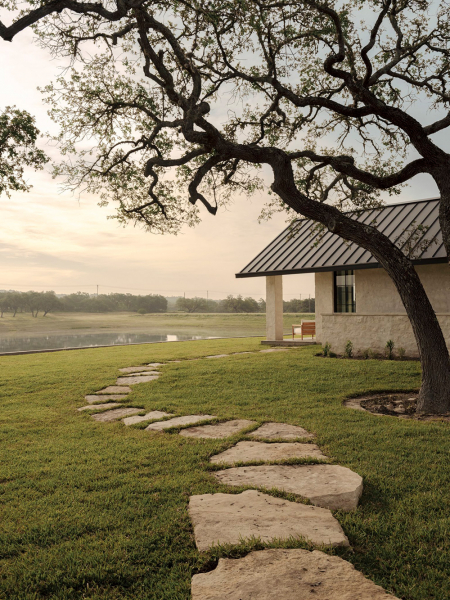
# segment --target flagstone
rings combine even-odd
[[[270,422],[262,425],[261,427],[250,433],[248,435],[252,437],[264,439],[286,439],[311,438],[315,437],[314,434],[310,433],[302,427],[292,425],[284,423],[278,423]]]
[[[222,483],[234,486],[243,486],[262,487],[268,489],[275,488],[289,493],[293,493],[309,499],[312,504],[333,510],[339,509],[348,511],[356,508],[363,489],[362,478],[356,473],[345,467],[337,465],[315,464],[317,465],[271,465],[236,467],[216,472],[213,475]]]
[[[237,544],[242,540],[254,537],[264,542],[270,542],[276,539],[282,540],[303,538],[317,545],[349,546],[349,542],[340,525],[329,510],[276,498],[254,490],[248,490],[238,494],[207,494],[191,496],[189,503],[189,514],[193,523],[195,540],[198,550],[204,551],[218,544]]]
[[[123,419],[123,423],[128,426],[129,425],[135,424],[146,421],[151,421],[161,419],[165,417],[173,416],[173,413],[168,413],[161,411],[152,411],[142,416],[133,416]]]
[[[216,418],[218,418],[212,415],[189,415],[185,416],[176,417],[172,419],[161,422],[153,423],[144,430],[149,431],[160,431],[168,428],[175,427],[192,424],[203,421],[211,420]]]
[[[252,552],[240,559],[219,559],[216,569],[207,573],[202,573],[192,576],[191,600],[351,600],[399,600],[368,579],[351,564],[337,556],[330,556],[316,549],[312,552],[302,549],[267,549],[262,551]]]
[[[220,439],[232,436],[244,429],[256,424],[256,421],[244,420],[239,420],[238,419],[212,425],[206,425],[188,428],[181,431],[180,435],[187,437],[202,438]]]
[[[85,400],[90,404],[92,404],[112,400],[116,401],[117,400],[124,400],[128,397],[127,396],[122,394],[114,394],[110,395],[87,395],[85,396]]]
[[[269,348],[271,349],[266,349],[258,351],[261,353],[266,353],[281,352],[285,352],[289,349],[285,348]]]
[[[116,380],[117,385],[133,385],[152,381],[158,379],[159,374],[157,375],[137,375],[126,377],[120,377]]]
[[[94,393],[98,395],[111,394],[127,394],[131,392],[131,388],[127,386],[116,385],[112,385],[105,388],[97,392]]]
[[[146,366],[143,366],[139,367],[131,367],[121,368],[118,370],[122,373],[147,373],[156,372],[152,369],[150,369]]]
[[[315,444],[301,443],[268,443],[253,441],[241,441],[231,448],[211,458],[210,462],[217,464],[231,464],[240,462],[244,463],[249,462],[256,462],[260,461],[271,462],[296,458],[305,458],[328,459]]]
[[[220,354],[218,355],[213,355],[207,356],[204,358],[210,359],[221,358],[226,357],[231,355],[227,354]]]
[[[99,404],[93,405],[91,404],[77,409],[78,411],[91,410],[106,409],[110,409],[117,408],[123,406],[123,404],[114,402],[109,403]]]
[[[100,422],[108,422],[112,421],[141,412],[142,412],[142,409],[136,408],[117,408],[119,409],[112,410],[105,412],[97,414],[92,415],[93,419]]]
[[[153,362],[155,363],[151,363],[147,364],[147,366],[152,367],[158,367],[164,364],[165,363]]]

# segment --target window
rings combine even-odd
[[[334,273],[334,309],[336,313],[352,313],[356,312],[355,291],[355,280],[354,271],[338,271]]]

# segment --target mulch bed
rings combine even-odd
[[[389,416],[406,419],[427,420],[441,420],[450,421],[450,414],[444,415],[428,415],[424,414],[416,415],[418,392],[410,392],[408,393],[382,393],[348,399],[344,402],[344,406],[359,410],[364,410],[380,416]]]

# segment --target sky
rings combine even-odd
[[[220,299],[229,294],[240,294],[258,299],[265,296],[265,278],[236,279],[235,275],[286,226],[284,215],[277,215],[268,222],[258,223],[258,215],[267,198],[264,192],[249,199],[239,196],[228,209],[223,209],[214,217],[202,209],[203,222],[194,229],[187,228],[178,236],[163,236],[151,234],[131,225],[124,228],[106,217],[112,213],[111,208],[99,208],[95,196],[86,195],[80,198],[67,192],[61,193],[58,182],[52,179],[47,169],[43,172],[30,172],[27,179],[33,186],[30,193],[13,193],[10,198],[0,196],[0,289],[33,290],[54,290],[58,293],[86,292],[93,293],[99,288],[99,293],[124,292],[137,294],[160,293],[166,296],[181,295],[188,297],[199,296]],[[18,34],[12,43],[0,42],[0,108],[15,104],[18,108],[27,110],[36,117],[37,125],[42,132],[55,131],[55,126],[48,117],[38,87],[46,85],[60,73],[61,64],[51,58],[48,53],[32,44],[30,32]],[[285,275],[283,281],[284,299],[314,297],[314,275]],[[437,194],[434,185],[427,177],[417,177],[397,201],[426,198]],[[41,142],[40,146],[53,158],[57,157],[56,149]]]

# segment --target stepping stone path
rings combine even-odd
[[[238,443],[233,447],[211,458],[210,462],[216,464],[227,464],[257,462],[271,462],[296,458],[305,458],[328,459],[315,444],[287,443],[267,443],[259,442],[243,441]]]
[[[312,504],[333,510],[343,510],[348,511],[356,508],[363,489],[362,478],[351,470],[342,466],[318,464],[319,465],[269,465],[242,467],[237,467],[215,472],[214,476],[222,483],[234,486],[249,486],[270,489],[275,488],[288,493],[293,493],[309,499]]]
[[[349,546],[349,542],[340,525],[330,511],[335,509],[350,510],[356,508],[362,492],[362,477],[347,468],[330,464],[308,464],[300,465],[266,464],[259,466],[232,467],[211,474],[223,484],[280,490],[309,499],[313,506],[278,498],[256,490],[247,490],[239,494],[207,494],[192,496],[189,503],[189,513],[193,523],[195,540],[198,550],[204,551],[217,544],[237,544],[246,539],[259,539],[263,542],[301,538],[318,545]],[[269,549],[251,553],[241,559],[221,559],[213,571],[196,575],[192,579],[192,600],[312,600],[398,600],[367,579],[349,563],[340,558],[317,551]],[[123,401],[131,391],[131,385],[155,381],[161,374],[155,370],[165,363],[150,363],[145,366],[122,367],[116,384],[85,397],[87,404],[78,411],[104,409],[91,417],[98,422],[122,421],[127,426],[154,420],[144,431],[161,432],[169,428],[185,426],[218,418],[212,415],[192,415],[174,416],[168,412],[154,410],[142,416],[142,409],[107,401]],[[314,435],[301,427],[283,423],[270,422],[243,436],[255,438],[251,441],[242,441],[210,459],[211,464],[230,465],[249,462],[278,462],[293,458],[328,459],[314,443],[292,443],[292,440],[311,439]],[[220,423],[184,428],[178,434],[192,438],[222,439],[236,435],[257,423],[249,420],[237,419]],[[287,352],[288,348],[270,348],[258,353]],[[223,354],[204,357],[208,359],[219,359],[230,355]]]
[[[181,431],[179,434],[186,437],[201,438],[222,439],[234,435],[244,429],[256,424],[256,422],[248,420],[233,420],[213,425],[206,425],[188,428]]]
[[[173,414],[168,413],[161,411],[152,411],[142,416],[133,416],[123,419],[123,423],[128,426],[134,424],[146,421],[152,421],[160,419],[167,417],[173,416]]]
[[[210,420],[218,418],[212,415],[190,415],[186,416],[177,417],[161,422],[153,423],[144,430],[149,431],[161,431],[168,428],[175,427],[192,424],[198,422]]]
[[[329,510],[276,498],[253,490],[248,490],[238,494],[207,494],[190,497],[189,514],[194,526],[195,541],[198,549],[204,551],[217,544],[239,544],[242,540],[254,537],[260,538],[262,542],[270,542],[276,539],[303,538],[315,544],[328,544],[332,546],[349,546],[349,542],[340,525]]]
[[[220,559],[216,569],[208,573],[202,573],[194,576],[192,580],[192,600],[399,600],[366,578],[348,562],[336,556],[331,556],[316,550],[312,552],[301,549],[268,549],[251,553],[240,559]]]
[[[259,428],[247,435],[252,437],[270,440],[277,439],[286,439],[312,438],[316,437],[301,427],[287,424],[270,422],[263,425]]]
[[[113,400],[113,401],[120,400],[125,400],[127,396],[122,394],[123,395],[112,394],[114,395],[108,395],[104,394],[106,395],[87,395],[86,394],[85,399],[89,404],[93,404],[101,402]]]
[[[113,386],[109,386],[95,393],[98,395],[102,395],[121,394],[127,394],[131,392],[131,388],[128,387],[128,386],[124,386],[114,385]]]
[[[79,411],[90,410],[107,409],[111,409],[116,408],[123,406],[123,405],[119,403],[112,402],[110,403],[91,405],[93,404],[89,405],[76,409]]]
[[[106,412],[93,415],[92,416],[93,419],[100,422],[108,422],[112,421],[131,415],[141,412],[142,409],[134,408],[119,408],[114,410],[110,410]]]
[[[121,377],[117,378],[117,385],[126,385],[128,386],[148,382],[152,381],[158,378],[159,375],[133,375],[135,376]]]

